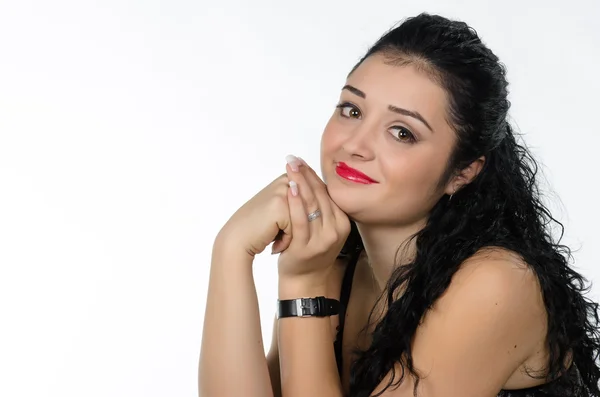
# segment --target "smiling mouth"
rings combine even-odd
[[[345,179],[356,183],[365,184],[373,184],[378,182],[361,172],[349,166],[342,162],[337,164],[335,169],[336,173],[341,177]]]

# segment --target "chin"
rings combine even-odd
[[[337,206],[353,220],[361,213],[364,212],[364,207],[369,205],[357,194],[350,192],[342,186],[335,184],[333,186],[329,185],[327,189],[330,197]]]

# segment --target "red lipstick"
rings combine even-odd
[[[363,184],[368,184],[379,183],[365,174],[355,169],[350,167],[346,164],[340,161],[336,167],[336,173],[341,177],[350,181]]]

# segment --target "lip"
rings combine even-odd
[[[363,184],[373,184],[378,182],[371,178],[367,175],[353,168],[342,162],[338,162],[336,168],[336,173],[341,177],[350,181]]]

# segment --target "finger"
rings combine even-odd
[[[291,241],[290,245],[297,242],[300,244],[305,245],[308,241],[310,237],[310,228],[304,203],[299,193],[299,185],[291,179],[287,197],[289,205],[291,226],[292,241]],[[292,192],[297,192],[296,195]]]
[[[345,212],[343,212],[331,198],[327,190],[327,186],[313,168],[308,165],[302,158],[298,158],[302,165],[299,169],[304,169],[307,180],[311,185],[320,204],[324,210],[323,213],[323,217],[324,229],[330,225],[329,221],[333,221],[337,227],[336,229],[344,233],[349,233],[350,229],[350,224],[348,216]]]
[[[304,207],[306,211],[306,215],[308,216],[308,214],[321,209],[318,201],[310,185],[306,179],[302,170],[294,171],[289,164],[285,167],[288,172],[289,179],[294,181],[298,186],[299,194],[304,204]],[[315,218],[311,223],[315,224],[316,221],[320,225],[320,220]]]
[[[289,187],[287,180],[283,189],[283,191],[277,194],[278,199],[271,201],[271,206],[270,211],[275,214],[279,214],[280,216],[276,221],[277,228],[279,229],[273,241],[272,248],[272,254],[279,253],[288,247],[292,238],[292,227],[289,209],[289,203],[287,199],[287,194]],[[285,174],[281,177],[277,179],[287,179],[287,175]],[[279,190],[278,186],[277,190]]]
[[[281,252],[287,249],[292,241],[292,237],[291,233],[285,233],[282,231],[279,238],[275,240],[272,246],[272,254],[276,254]]]
[[[303,160],[299,158],[302,163],[300,170],[311,189],[318,203],[318,207],[321,209],[324,225],[335,222],[336,218],[333,208],[335,206],[328,193],[325,184],[312,168]]]

